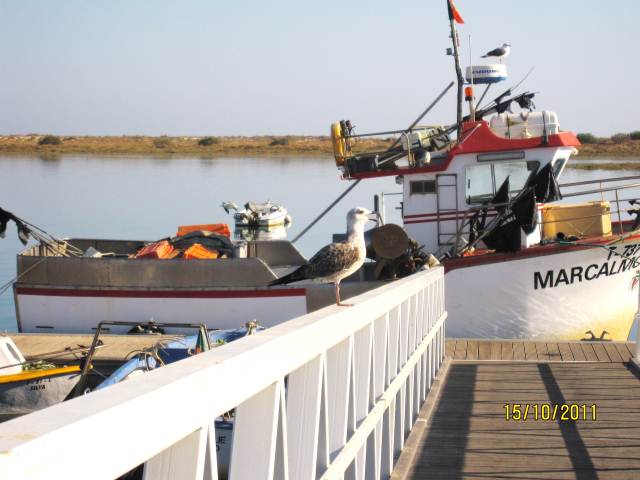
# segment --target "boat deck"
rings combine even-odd
[[[635,344],[622,342],[582,343],[517,342],[508,341],[449,340],[447,346],[450,358],[423,408],[397,463],[392,479],[470,479],[621,479],[640,478],[640,372],[628,362],[630,348],[635,348]],[[587,419],[561,420],[561,412],[543,421],[540,408],[541,404],[560,405],[586,405]],[[519,404],[522,412],[528,407],[526,420],[506,420],[505,404]],[[592,405],[596,405],[596,420],[592,419]],[[534,404],[540,409],[535,420]]]
[[[51,355],[52,352],[59,352],[68,347],[75,348],[79,346],[90,347],[94,335],[78,334],[28,334],[11,333],[10,336],[27,360],[41,360],[59,365],[76,364],[81,356],[68,353],[60,355]],[[94,370],[100,373],[90,375],[89,380],[90,385],[94,383],[92,379],[99,380],[100,374],[109,375],[114,371],[125,361],[139,351],[150,348],[158,342],[165,339],[176,338],[176,335],[126,335],[104,334],[99,337],[105,345],[97,350],[93,360]]]
[[[21,334],[15,333],[9,335],[27,359],[33,359],[34,357],[55,363],[71,362],[76,358],[70,353],[55,357],[46,354],[52,352],[61,351],[68,347],[74,348],[80,346],[90,347],[94,335],[76,334]],[[124,335],[102,334],[99,338],[104,342],[104,346],[98,349],[94,358],[96,362],[121,362],[131,356],[132,352],[136,352],[152,346],[162,340],[179,337],[175,335]]]

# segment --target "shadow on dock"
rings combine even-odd
[[[625,343],[602,345],[554,345],[546,342],[543,350],[540,345],[524,346],[525,357],[518,361],[500,359],[505,352],[510,356],[518,349],[515,341],[497,345],[479,345],[476,354],[476,344],[484,341],[468,341],[452,345],[451,354],[471,351],[475,359],[451,360],[437,400],[419,413],[425,427],[408,440],[392,478],[468,479],[572,479],[587,480],[601,478],[621,479],[640,478],[640,372],[627,361],[633,346]],[[560,418],[562,405],[579,405],[580,419]],[[557,415],[542,419],[540,405],[559,406]],[[513,420],[513,405],[518,405],[522,412],[528,407],[528,419]],[[578,361],[582,352],[600,355],[601,361]],[[557,347],[563,357],[563,362],[550,354]],[[494,359],[482,360],[483,348]],[[547,361],[536,361],[534,355],[546,355]],[[538,409],[538,418],[533,418],[534,404]]]

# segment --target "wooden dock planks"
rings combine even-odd
[[[467,354],[466,359],[471,360],[478,360],[479,358],[479,350],[478,341],[469,340],[467,343]]]
[[[446,344],[447,355],[456,360],[464,360],[471,361],[478,360],[523,361],[552,362],[556,361],[569,362],[627,362],[634,356],[635,342],[585,342],[579,341],[567,342],[477,339],[447,339]]]
[[[437,403],[423,407],[418,421],[426,422],[426,427],[409,437],[391,478],[397,480],[426,478],[451,479],[510,478],[547,479],[603,478],[622,479],[640,478],[640,372],[632,367],[618,363],[607,357],[606,361],[588,363],[576,360],[560,362],[452,361],[440,388],[440,396]],[[559,404],[597,405],[596,422],[590,418],[573,421],[545,420],[509,421],[505,419],[505,403],[522,405]],[[600,344],[580,343],[576,345],[565,344],[574,357],[597,358],[597,346],[612,353],[611,345],[622,359],[632,353],[627,344],[609,344],[608,348]],[[557,344],[546,342],[548,356]]]

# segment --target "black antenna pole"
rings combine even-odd
[[[457,31],[455,25],[454,17],[450,0],[447,0],[448,15],[449,15],[451,36],[453,47],[453,56],[454,56],[458,87],[457,92],[457,137],[459,141],[461,139],[463,115],[462,111],[463,97],[464,79],[461,68],[460,63]]]

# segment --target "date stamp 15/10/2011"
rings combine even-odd
[[[575,421],[597,421],[597,404],[557,404],[545,403],[535,404],[504,403],[504,415],[505,421]]]

